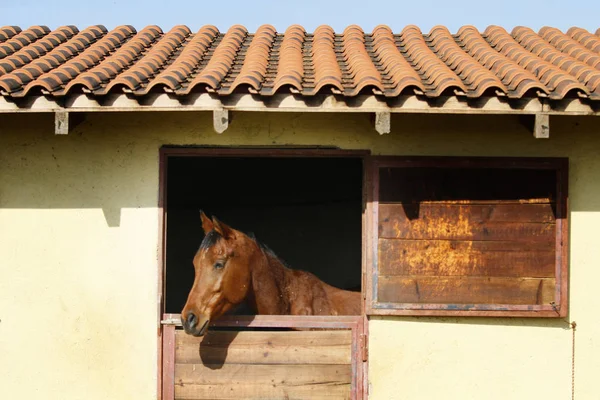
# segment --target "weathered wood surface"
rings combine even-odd
[[[486,200],[472,201],[466,200],[425,202],[404,204],[400,203],[380,203],[379,208],[380,222],[393,215],[397,218],[435,220],[443,218],[448,219],[466,219],[474,223],[514,222],[555,223],[553,204],[546,199],[526,199],[519,201],[508,201]]]
[[[226,384],[231,385],[246,384],[285,385],[294,386],[319,384],[326,382],[338,385],[351,383],[351,370],[347,364],[329,365],[293,364],[286,365],[250,364],[226,364],[176,364],[175,371],[175,385],[205,385]]]
[[[555,288],[555,278],[549,278],[456,277],[439,276],[429,277],[418,277],[390,276],[380,275],[378,281],[378,301],[393,303],[470,304],[494,304],[547,305],[554,300]]]
[[[210,331],[205,338],[197,338],[187,335],[181,330],[176,331],[175,351],[175,399],[306,399],[350,399],[352,378],[351,359],[352,332],[348,330],[316,331]]]
[[[215,346],[238,346],[267,345],[275,347],[280,346],[321,346],[325,347],[351,344],[351,332],[349,329],[302,331],[295,330],[285,331],[274,331],[270,330],[252,331],[248,330],[236,331],[220,330],[216,328],[208,331],[207,335],[202,338],[194,337],[179,330],[176,333],[176,343],[177,347],[189,344],[199,344]]]
[[[421,315],[423,310],[432,315],[475,311],[473,315],[492,315],[500,310],[507,311],[507,315],[523,316],[525,312],[551,311],[555,304],[561,304],[561,299],[556,296],[559,285],[555,280],[565,277],[557,273],[561,259],[561,232],[566,216],[562,192],[557,182],[557,168],[565,167],[555,159],[449,159],[390,158],[377,160],[373,174],[377,182],[372,194],[377,208],[373,228],[376,239],[371,288],[375,291],[368,297],[376,301],[371,307],[391,315]]]
[[[379,273],[383,275],[442,276],[524,277],[554,277],[556,260],[555,249],[555,242],[480,241],[424,240],[379,239],[378,254]]]
[[[261,385],[250,384],[246,385],[175,385],[175,399],[188,400],[205,399],[222,400],[226,399],[237,400],[245,399],[262,400],[303,399],[320,400],[351,399],[351,390],[348,384],[339,385],[332,383],[327,382],[320,384],[289,386],[271,384]]]
[[[176,336],[175,353],[176,363],[222,363],[255,364],[350,364],[351,356],[350,348],[351,344],[351,332],[347,330],[335,331],[297,331],[281,332],[247,331],[234,332],[228,331],[211,331],[201,343],[198,338],[178,332]]]
[[[530,207],[519,212],[528,216],[521,221],[516,220],[519,213],[515,208],[507,205],[503,207],[491,205],[487,206],[423,205],[417,218],[409,219],[402,204],[381,204],[379,208],[379,238],[458,240],[515,240],[533,242],[547,242],[552,241],[556,234],[556,224],[549,221],[530,222],[531,219],[543,219],[548,220],[552,214],[547,213],[548,209],[541,210],[533,205],[522,205]],[[495,213],[495,209],[501,210]]]

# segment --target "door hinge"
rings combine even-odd
[[[362,355],[362,361],[365,362],[368,360],[368,338],[366,334],[361,334],[360,337],[360,344]]]

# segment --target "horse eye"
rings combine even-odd
[[[214,266],[215,269],[222,269],[224,267],[224,263],[220,261],[219,261],[215,263]]]

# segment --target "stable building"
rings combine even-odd
[[[0,28],[0,338],[3,397],[62,399],[181,399],[305,398],[398,399],[449,398],[594,398],[600,358],[594,282],[600,279],[600,250],[595,233],[600,219],[600,31],[516,28],[510,32],[494,25],[481,32],[468,25],[453,33],[441,25],[426,33],[411,25],[398,32],[381,25],[369,33],[354,25],[339,33],[324,25],[310,33],[295,25],[282,32],[267,24],[252,33],[237,24],[224,32],[208,25],[195,32],[182,25],[165,32],[156,26],[107,29],[100,25],[81,29],[69,25],[52,30],[44,26]],[[183,333],[179,314],[195,277],[191,260],[202,239],[200,209],[243,231],[251,231],[294,268],[309,271],[330,285],[363,293],[361,316],[230,315],[212,323],[210,335],[199,339]]]

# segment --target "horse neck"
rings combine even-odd
[[[252,273],[252,292],[253,298],[258,314],[279,315],[289,314],[289,300],[287,292],[285,289],[287,283],[290,270],[275,256],[266,251],[261,251],[258,262],[253,264]]]

